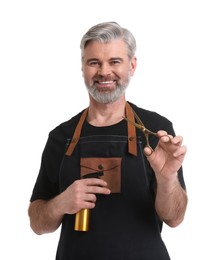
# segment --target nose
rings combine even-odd
[[[111,74],[111,66],[109,64],[105,63],[103,63],[100,67],[98,71],[98,75],[102,76],[106,76]]]

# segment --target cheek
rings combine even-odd
[[[87,72],[89,71],[83,70],[82,71],[82,75],[85,80],[86,80],[87,82],[90,77],[90,73]]]
[[[91,68],[89,69],[87,69],[83,68],[82,70],[82,74],[85,79],[89,79],[93,78],[96,73],[96,70]]]
[[[119,71],[117,71],[117,75],[123,80],[124,80],[129,76],[133,74],[132,70],[130,69],[132,68],[126,68],[128,67],[124,68]]]
[[[121,75],[119,76],[125,78],[128,76],[126,75],[131,75],[131,77],[134,73],[134,70],[132,66],[130,65],[132,64],[127,64],[125,65],[118,68],[117,67],[117,71],[114,71],[119,75]]]

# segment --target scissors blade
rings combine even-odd
[[[134,125],[134,126],[142,131],[144,131],[145,127],[143,125],[139,124],[136,123],[129,119],[125,117],[122,117],[131,124]]]
[[[157,133],[153,132],[147,128],[145,126],[135,111],[133,110],[134,115],[136,120],[141,127],[137,127],[139,128],[145,133],[143,134],[147,133],[157,136]]]
[[[143,123],[135,111],[133,109],[133,111],[135,118],[139,125],[141,125],[144,129],[145,127]]]

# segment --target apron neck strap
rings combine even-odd
[[[136,132],[136,128],[135,126],[131,124],[127,121],[128,133],[128,149],[129,153],[135,156],[137,156],[137,147]],[[125,109],[126,117],[133,122],[135,122],[135,117],[132,109],[129,103],[127,101],[126,104]]]
[[[72,154],[75,148],[75,147],[79,140],[83,124],[87,116],[88,110],[88,109],[89,108],[85,109],[81,116],[79,121],[77,125],[69,146],[66,152],[66,155],[69,156]],[[136,133],[136,129],[134,125],[130,124],[127,121],[128,131],[128,149],[129,153],[135,156],[137,156],[137,150]],[[129,103],[127,102],[126,101],[125,110],[126,117],[132,121],[134,121],[135,120],[133,111]]]

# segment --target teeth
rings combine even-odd
[[[112,81],[106,81],[102,82],[98,82],[101,84],[112,84],[114,82]]]

